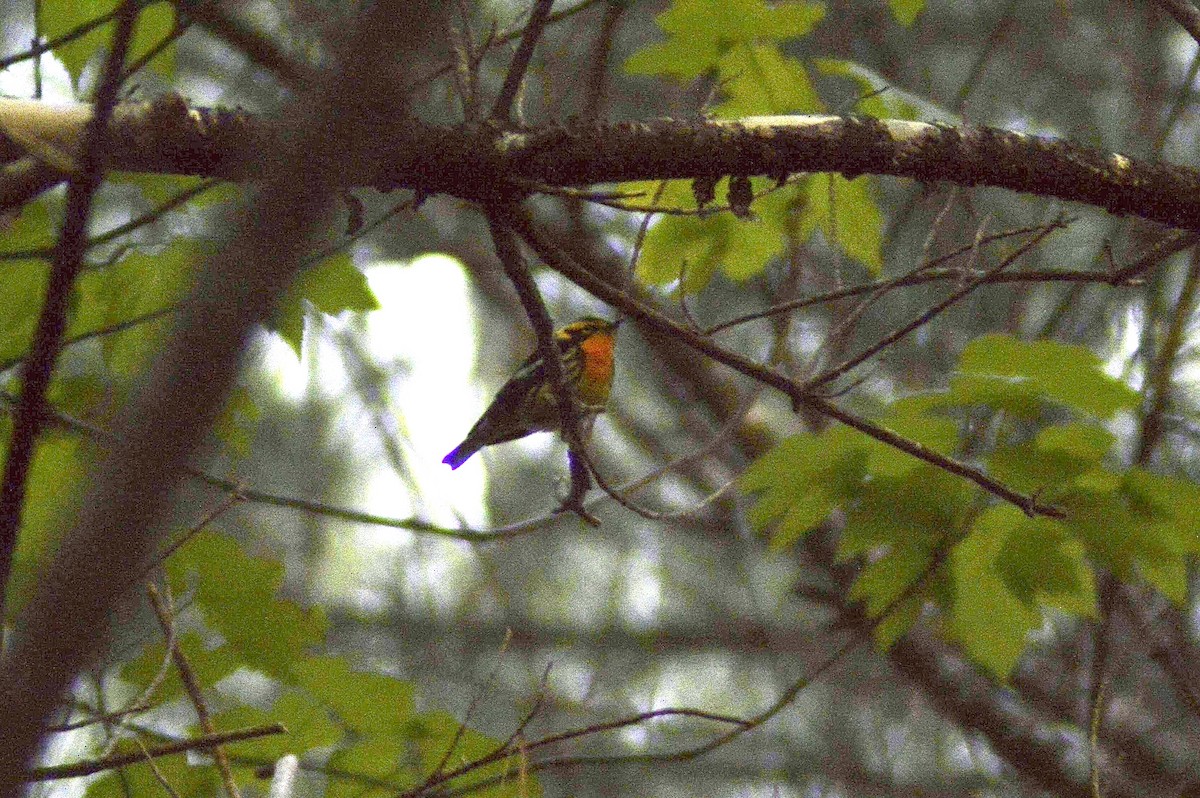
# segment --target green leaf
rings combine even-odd
[[[905,27],[909,27],[915,22],[916,18],[925,8],[925,0],[888,0],[888,4],[894,19],[901,25]]]
[[[891,648],[899,638],[909,631],[919,618],[925,605],[927,589],[918,589],[912,594],[898,601],[886,616],[876,622],[873,637],[878,650],[885,651]]]
[[[280,305],[269,327],[281,335],[300,357],[302,344],[305,306],[307,302],[317,310],[328,315],[336,315],[344,311],[371,311],[379,308],[378,300],[371,291],[364,275],[354,267],[351,257],[343,252],[301,272]]]
[[[996,571],[1008,590],[1029,609],[1052,601],[1058,608],[1077,607],[1079,614],[1094,615],[1096,602],[1093,574],[1084,557],[1084,549],[1077,541],[1069,537],[1060,523],[1043,518],[1029,519],[1016,508],[1006,505],[994,507],[992,511],[997,517],[996,523],[1009,526],[1009,532],[996,560]]]
[[[821,74],[839,76],[855,82],[862,97],[854,107],[856,113],[883,119],[919,120],[923,118],[920,108],[929,104],[925,101],[893,86],[888,80],[875,71],[854,62],[828,58],[819,58],[812,61]]]
[[[682,279],[681,290],[692,294],[704,288],[718,269],[733,280],[743,281],[761,273],[772,259],[782,254],[798,191],[793,185],[757,197],[751,208],[758,221],[742,221],[727,213],[702,216],[668,216],[651,227],[646,237],[637,266],[637,277],[647,284],[665,285]],[[756,179],[751,182],[760,190],[767,185],[768,181]]]
[[[0,295],[5,298],[0,304],[0,363],[9,364],[16,359],[23,357],[28,351],[44,299],[49,273],[49,264],[40,260],[0,262]]]
[[[760,532],[779,522],[770,539],[773,549],[789,546],[826,518],[830,512],[852,493],[860,479],[863,460],[862,437],[846,428],[832,428],[819,435],[802,434],[786,439],[751,465],[742,476],[740,484],[744,491],[759,494],[748,515],[750,524]]]
[[[26,495],[22,513],[22,520],[5,607],[10,618],[23,607],[30,595],[48,559],[54,552],[86,486],[86,474],[90,459],[88,445],[78,437],[50,429],[42,435],[37,444],[27,480]],[[7,417],[0,427],[6,446],[11,426]]]
[[[1133,468],[1123,474],[1122,491],[1127,498],[1131,511],[1143,519],[1142,532],[1156,539],[1156,546],[1147,547],[1145,553],[1135,552],[1139,569],[1144,578],[1181,607],[1186,606],[1188,560],[1200,553],[1200,487],[1192,482],[1168,476],[1150,473],[1140,468]],[[1160,556],[1157,551],[1170,551],[1168,556]]]
[[[1049,491],[1050,498],[1067,488],[1080,476],[1096,468],[1104,456],[1115,442],[1115,437],[1106,430],[1092,425],[1068,424],[1044,428],[1032,442],[1009,446],[998,446],[988,461],[989,471],[1006,485],[1022,492],[1040,494]]]
[[[1160,504],[1163,487],[1171,482],[1185,483],[1135,470],[1123,476],[1114,475],[1105,485],[1079,485],[1059,501],[1067,513],[1066,526],[1085,546],[1089,555],[1111,569],[1122,581],[1133,583],[1143,579],[1161,591],[1171,600],[1182,605],[1186,600],[1186,584],[1182,578],[1189,559],[1200,552],[1193,515],[1196,487],[1183,488],[1180,495],[1181,510],[1177,512]]]
[[[617,184],[615,189],[623,195],[638,195],[629,196],[621,201],[631,205],[670,208],[685,210],[698,210],[694,197],[693,180],[667,180],[665,186],[661,186],[663,181],[651,180],[649,181],[631,181]]]
[[[329,775],[329,785],[325,794],[326,798],[385,798],[419,783],[421,775],[414,762],[409,741],[400,737],[374,737],[356,741],[336,751],[330,758],[326,770]]]
[[[761,45],[741,44],[729,50],[720,60],[721,87],[727,99],[713,109],[713,116],[733,119],[756,115],[778,115],[822,112],[824,108],[804,66],[800,61],[784,56],[775,44]]]
[[[340,657],[309,657],[295,664],[293,670],[295,683],[307,689],[322,705],[333,711],[345,726],[363,735],[380,735],[388,737],[399,735],[411,721],[414,710],[414,689],[411,683],[380,674],[352,670],[348,660]]]
[[[324,707],[310,697],[294,691],[288,691],[276,700],[268,711],[245,705],[240,705],[215,716],[213,721],[218,730],[223,731],[281,723],[288,729],[286,734],[266,736],[231,744],[226,748],[232,758],[269,763],[288,753],[302,756],[313,749],[326,748],[335,744],[344,736],[344,732],[335,724]]]
[[[198,684],[204,687],[211,687],[234,672],[240,665],[239,661],[227,647],[211,645],[197,632],[187,632],[177,635],[176,641],[181,647]],[[140,691],[150,684],[160,671],[166,658],[165,641],[144,647],[138,657],[125,664],[121,671],[121,678],[133,685]],[[184,687],[175,668],[169,665],[167,678],[153,696],[155,701],[165,702],[185,694]]]
[[[159,349],[161,338],[173,322],[173,315],[164,312],[178,304],[189,288],[196,263],[208,253],[208,245],[193,240],[177,238],[167,247],[155,253],[133,250],[118,263],[102,268],[90,268],[82,274],[76,286],[73,301],[74,308],[67,331],[68,338],[99,333],[153,316],[153,320],[104,335],[102,350],[106,363],[117,375],[130,376],[137,373]]]
[[[111,12],[120,5],[119,0],[42,0],[40,19],[42,27],[41,34],[46,39],[53,40]],[[127,64],[134,62],[158,46],[174,28],[176,14],[171,3],[150,3],[139,15],[126,60]],[[114,23],[108,22],[85,35],[56,47],[53,52],[65,65],[74,81],[78,82],[81,73],[91,58],[102,51],[106,52],[111,40]],[[150,62],[153,68],[168,77],[173,76],[175,44],[171,43]]]
[[[1015,666],[1025,647],[1029,633],[1042,625],[1041,613],[1014,595],[1000,575],[997,565],[1014,528],[1024,516],[1010,505],[995,505],[982,513],[969,534],[952,548],[948,562],[953,597],[949,605],[945,630],[948,637],[960,644],[969,657],[998,679],[1005,679]]]
[[[915,589],[920,581],[929,577],[935,551],[929,540],[899,540],[886,555],[863,566],[848,595],[851,600],[864,602],[867,615],[873,618],[892,609],[892,605],[902,599],[907,591],[914,590],[914,596],[919,593],[919,588]]]
[[[62,217],[61,200],[57,195],[49,194],[25,204],[13,212],[14,217],[0,224],[3,229],[4,252],[25,252],[31,250],[45,250],[53,247],[58,236],[59,226]]]
[[[872,478],[858,487],[853,505],[847,511],[846,527],[839,542],[838,557],[843,560],[859,556],[874,555],[881,547],[916,545],[930,551],[959,528],[974,499],[976,491],[973,484],[924,462],[897,478]]]
[[[251,442],[262,412],[247,388],[239,386],[232,393],[214,427],[214,431],[219,439],[225,444],[236,459],[243,459],[249,455]]]
[[[158,206],[171,202],[208,182],[209,178],[187,175],[157,174],[137,172],[110,171],[105,174],[106,183],[129,185],[137,188],[148,203]],[[191,211],[233,202],[244,195],[244,189],[240,184],[228,182],[213,182],[206,188],[200,191],[168,213],[185,215]],[[160,219],[168,217],[164,214]]]
[[[799,236],[802,241],[810,239],[819,229],[829,244],[840,248],[849,256],[865,266],[872,276],[878,276],[882,271],[882,251],[883,217],[877,205],[870,195],[870,178],[863,176],[850,181],[838,174],[824,174],[810,177],[804,181],[806,201],[803,205]]]
[[[323,643],[327,622],[319,608],[305,610],[294,603],[275,597],[283,579],[283,565],[271,559],[248,556],[231,536],[203,531],[194,536],[170,558],[167,568],[175,594],[183,594],[193,574],[195,581],[194,603],[210,626],[221,634],[246,665],[287,683],[290,679],[292,664],[310,647]]]
[[[1132,410],[1140,404],[1140,397],[1136,391],[1104,372],[1100,358],[1086,347],[1050,341],[1026,342],[1008,335],[992,334],[975,339],[964,351],[960,359],[959,375],[951,380],[950,400],[958,404],[983,404],[1010,412],[1022,418],[1034,418],[1044,402],[1052,402],[1096,418],[1109,419],[1122,410]]]
[[[940,409],[941,397],[936,396],[905,397],[893,403],[879,421],[884,427],[937,453],[951,455],[959,446],[959,424],[954,420],[943,415],[936,415],[931,412]],[[867,473],[886,478],[902,478],[913,469],[924,465],[924,461],[885,443],[871,439],[867,445],[870,453],[867,465]]]
[[[735,45],[789,39],[808,35],[825,14],[825,7],[819,3],[791,2],[768,3],[763,0],[674,0],[669,9],[656,17],[656,22],[668,40],[649,45],[634,53],[624,64],[628,74],[665,74],[684,80],[691,80],[716,67],[722,56]]]

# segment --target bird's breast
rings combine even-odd
[[[580,398],[587,404],[603,404],[607,401],[614,367],[614,349],[612,336],[595,335],[583,341],[580,345],[584,355],[583,362],[583,378],[580,387]]]

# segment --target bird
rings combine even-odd
[[[501,388],[492,402],[467,435],[442,461],[455,470],[483,447],[519,439],[535,432],[555,430],[561,428],[561,415],[540,353],[535,350]],[[582,421],[589,424],[606,405],[613,380],[616,322],[592,316],[585,316],[556,331],[555,335],[566,379],[574,385],[585,417]]]

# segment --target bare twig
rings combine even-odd
[[[831,382],[924,325],[984,284],[990,277],[1001,272],[1022,255],[1037,245],[1053,232],[1066,226],[1060,218],[1049,225],[995,266],[987,270],[909,322],[885,336],[865,350],[806,382],[804,388],[811,391]]]
[[[0,493],[0,618],[4,618],[4,596],[8,585],[35,444],[43,423],[46,394],[66,325],[67,305],[86,250],[86,232],[94,194],[102,179],[108,139],[108,123],[118,98],[122,67],[131,42],[139,7],[133,0],[126,0],[119,9],[110,54],[106,59],[92,117],[87,126],[78,171],[69,182],[63,227],[56,248],[49,283],[28,358],[22,371],[21,399],[16,408]]]
[[[140,737],[136,737],[135,741],[142,752],[144,757],[145,763],[150,769],[155,778],[168,794],[172,798],[180,798],[178,791],[173,787],[162,773],[155,762],[154,758]]]
[[[219,746],[279,734],[287,734],[285,725],[275,723],[179,741],[148,750],[149,756],[154,758],[192,751],[207,751]],[[27,771],[24,782],[46,781],[86,776],[135,764],[144,760],[144,753],[136,752],[109,757],[104,759],[81,762],[65,765],[33,768]]]
[[[1004,485],[973,466],[944,455],[842,409],[823,397],[812,395],[799,383],[742,355],[719,346],[711,340],[671,320],[652,307],[576,264],[573,259],[546,237],[523,211],[517,209],[506,221],[529,245],[545,263],[584,289],[659,332],[672,337],[715,360],[788,396],[797,408],[804,407],[845,424],[872,438],[955,475],[965,478],[995,496],[1013,504],[1030,516],[1065,517],[1060,509],[1039,502],[1036,497],[1024,495]]]
[[[487,212],[490,231],[497,254],[509,279],[513,285],[534,329],[547,380],[553,388],[560,417],[562,435],[570,450],[571,489],[563,504],[563,509],[573,512],[592,526],[600,522],[583,507],[583,499],[591,484],[584,451],[582,433],[582,414],[575,388],[566,377],[558,345],[555,341],[553,323],[522,256],[516,239],[504,220],[507,214],[497,208],[489,208]]]
[[[211,736],[217,733],[201,688],[189,663],[174,633],[174,614],[168,602],[164,602],[157,588],[151,581],[146,584],[147,597],[163,632],[177,671],[196,712],[201,729],[206,735]],[[221,775],[224,787],[229,798],[242,798],[233,776],[228,757],[222,746],[216,746],[212,748],[214,760]]]
[[[981,276],[981,272],[972,272],[959,268],[938,268],[947,262],[977,249],[974,242],[932,260],[909,272],[894,278],[845,287],[820,294],[780,303],[760,311],[742,315],[708,328],[704,332],[709,335],[752,321],[875,292],[879,290],[914,286],[949,280],[961,281]],[[990,284],[1035,282],[1103,283],[1118,286],[1132,284],[1123,279],[1115,282],[1111,274],[1097,271],[1080,271],[1052,270],[994,274],[984,281]],[[1039,232],[1043,225],[1012,230],[986,236],[979,243],[990,243],[1022,235]]]
[[[511,123],[514,118],[514,108],[537,43],[541,36],[549,18],[553,0],[537,0],[530,14],[530,18],[522,34],[521,40],[511,62],[503,84],[493,107],[490,118],[498,122]]]
[[[487,679],[472,696],[462,720],[458,725],[455,734],[440,760],[432,770],[426,780],[427,784],[436,779],[443,771],[453,754],[457,749],[476,711],[488,692],[494,688],[496,679],[512,639],[512,629],[508,628],[496,654],[492,669]]]

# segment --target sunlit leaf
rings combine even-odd
[[[981,515],[968,535],[953,547],[947,565],[952,580],[953,596],[945,626],[947,635],[958,643],[971,658],[997,679],[1005,679],[1015,666],[1025,648],[1029,633],[1042,625],[1042,614],[1015,596],[1002,579],[996,565],[1015,526],[1024,516],[1009,505],[997,505]]]
[[[246,665],[286,682],[291,676],[291,665],[310,648],[324,641],[327,623],[320,609],[305,609],[276,595],[283,581],[283,566],[271,558],[248,556],[232,537],[215,532],[203,531],[195,535],[167,561],[173,591],[181,595],[194,580],[194,603],[208,624],[221,634]]]
[[[910,27],[926,6],[925,0],[889,0],[888,5],[891,10],[893,18],[900,24],[905,27]]]
[[[985,404],[1028,419],[1036,416],[1043,402],[1052,402],[1091,416],[1108,419],[1120,411],[1136,408],[1141,400],[1138,393],[1122,382],[1105,373],[1101,359],[1086,347],[1044,340],[1028,342],[1006,335],[992,334],[979,337],[970,343],[961,355],[958,373],[951,382],[951,400],[961,404]]]
[[[120,5],[119,0],[41,0],[41,35],[49,40],[57,39],[94,20],[111,13]],[[169,2],[151,3],[140,12],[125,63],[133,63],[159,46],[173,29],[175,24],[175,10]],[[109,49],[114,23],[107,22],[87,34],[55,47],[53,52],[64,64],[75,82],[91,58]],[[149,63],[156,70],[169,77],[174,71],[174,46],[172,42]]]
[[[870,196],[871,179],[864,176],[849,181],[837,173],[811,176],[804,183],[806,190],[799,235],[801,240],[808,240],[818,229],[829,244],[839,248],[864,266],[875,277],[882,272],[882,251],[883,217],[876,202]]]
[[[791,544],[822,521],[859,482],[864,455],[862,440],[857,434],[843,428],[835,428],[819,435],[797,435],[785,440],[750,466],[743,475],[740,483],[743,490],[756,494],[756,501],[747,518],[758,531],[765,531],[773,524],[778,524],[771,536],[772,546],[780,548]]]
[[[734,119],[747,116],[810,113],[820,112],[824,109],[803,63],[783,55],[775,45],[739,45],[729,50],[721,59],[722,91],[727,99],[713,108],[713,116]]]
[[[362,272],[355,268],[349,255],[343,253],[332,257],[301,272],[280,304],[270,327],[279,333],[299,357],[301,353],[305,307],[310,304],[319,312],[329,315],[336,315],[344,311],[368,311],[378,309],[379,305]]]
[[[668,9],[656,17],[656,23],[667,36],[666,41],[649,44],[633,54],[625,63],[625,70],[631,74],[665,74],[684,80],[690,80],[717,66],[722,56],[734,46],[762,41],[776,41],[806,36],[825,15],[823,4],[800,2],[768,3],[762,0],[675,0]]]
[[[637,277],[648,284],[665,285],[681,280],[682,291],[693,294],[704,288],[718,270],[733,280],[742,281],[761,273],[769,262],[783,253],[789,221],[797,195],[796,187],[788,186],[758,197],[750,207],[757,221],[740,220],[727,212],[705,216],[669,216],[658,221],[647,234],[637,267]],[[755,179],[752,183],[758,191],[771,184],[767,181]]]
[[[324,706],[331,710],[345,726],[362,734],[377,734],[390,736],[399,734],[411,720],[414,709],[413,687],[411,683],[380,674],[354,670],[343,657],[308,657],[296,663],[292,669],[296,684],[304,687]]]

